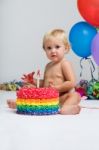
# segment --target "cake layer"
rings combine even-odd
[[[57,90],[53,88],[22,88],[18,91],[17,92],[17,98],[26,99],[35,99],[46,98],[44,99],[48,98],[46,99],[50,98],[54,98],[59,97],[59,94]]]
[[[16,102],[17,105],[56,105],[57,104],[58,106],[59,103],[58,98],[54,98],[52,99],[17,99]]]
[[[59,109],[59,106],[58,105],[44,106],[31,106],[19,105],[21,106],[17,106],[17,113],[23,114],[36,115],[44,115],[57,114]]]

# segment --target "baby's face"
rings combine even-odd
[[[65,45],[64,45],[63,41],[57,38],[50,38],[52,39],[48,39],[45,44],[45,51],[48,58],[49,59],[54,62],[58,62],[62,60],[64,57],[64,55],[66,51]]]

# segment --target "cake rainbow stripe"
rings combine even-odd
[[[17,112],[21,114],[40,115],[44,115],[57,114],[59,109],[59,94],[57,90],[52,88],[21,88],[17,93],[17,102],[16,100],[17,108]]]

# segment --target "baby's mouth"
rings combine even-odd
[[[53,54],[51,57],[53,58],[57,56]]]

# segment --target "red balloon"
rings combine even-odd
[[[90,24],[96,27],[99,27],[99,0],[78,0],[77,3],[78,9],[83,18]]]

